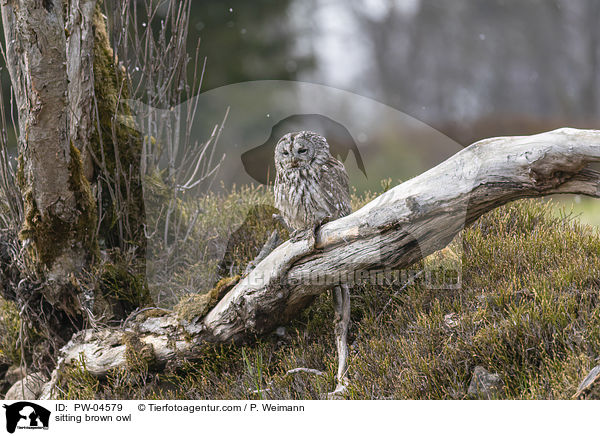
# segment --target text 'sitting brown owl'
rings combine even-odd
[[[312,228],[326,221],[333,220],[351,213],[348,177],[343,164],[333,157],[330,153],[328,144],[325,138],[313,132],[303,131],[284,135],[277,144],[275,150],[275,165],[277,173],[274,187],[275,205],[280,211],[287,225],[296,231]]]
[[[349,214],[351,210],[349,190],[349,180],[343,164],[330,154],[329,146],[325,138],[313,132],[303,131],[284,135],[277,144],[275,150],[275,165],[277,173],[274,187],[275,205],[279,210],[288,226],[294,230],[296,234],[305,230],[313,231],[324,222],[336,219]],[[347,381],[346,375],[348,354],[347,339],[350,316],[350,290],[345,283],[333,287],[332,292],[334,302],[336,343],[338,354],[337,386],[332,395],[336,396],[346,391]]]

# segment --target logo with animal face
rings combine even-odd
[[[51,412],[43,407],[30,402],[23,401],[8,405],[4,405],[6,417],[6,428],[9,434],[14,433],[16,429],[48,429],[50,416]]]

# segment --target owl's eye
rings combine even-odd
[[[283,155],[286,156],[290,155],[289,154],[287,151],[283,151]]]
[[[299,155],[300,154],[303,154],[307,152],[307,149],[306,148],[302,148],[298,150]]]

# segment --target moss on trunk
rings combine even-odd
[[[96,184],[101,184],[101,206],[104,217],[100,227],[101,244],[105,247],[127,249],[134,247],[138,258],[142,260],[145,255],[146,243],[143,231],[145,215],[140,169],[140,162],[143,138],[139,132],[121,121],[130,118],[131,110],[125,101],[130,97],[130,83],[127,73],[114,54],[108,36],[105,18],[101,13],[101,0],[96,7],[93,24],[94,32],[94,90],[97,103],[99,126],[94,130],[91,140],[92,153],[97,159],[92,180]]]
[[[24,193],[25,218],[19,235],[20,239],[32,242],[30,253],[37,265],[52,269],[56,261],[66,252],[74,250],[80,252],[84,259],[80,259],[83,265],[88,264],[98,252],[98,248],[95,231],[97,220],[96,206],[89,183],[83,175],[81,157],[78,149],[72,143],[70,147],[69,180],[69,187],[75,197],[76,209],[73,220],[68,220],[56,215],[52,210],[47,210],[42,214],[35,201],[31,187],[25,188]],[[23,173],[21,156],[19,162],[19,174]],[[20,185],[24,184],[25,180],[19,180]]]

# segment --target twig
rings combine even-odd
[[[315,369],[302,367],[298,367],[298,368],[291,369],[286,372],[287,375],[291,375],[299,373],[306,373],[315,375],[320,376],[322,376],[326,374],[325,372]]]

